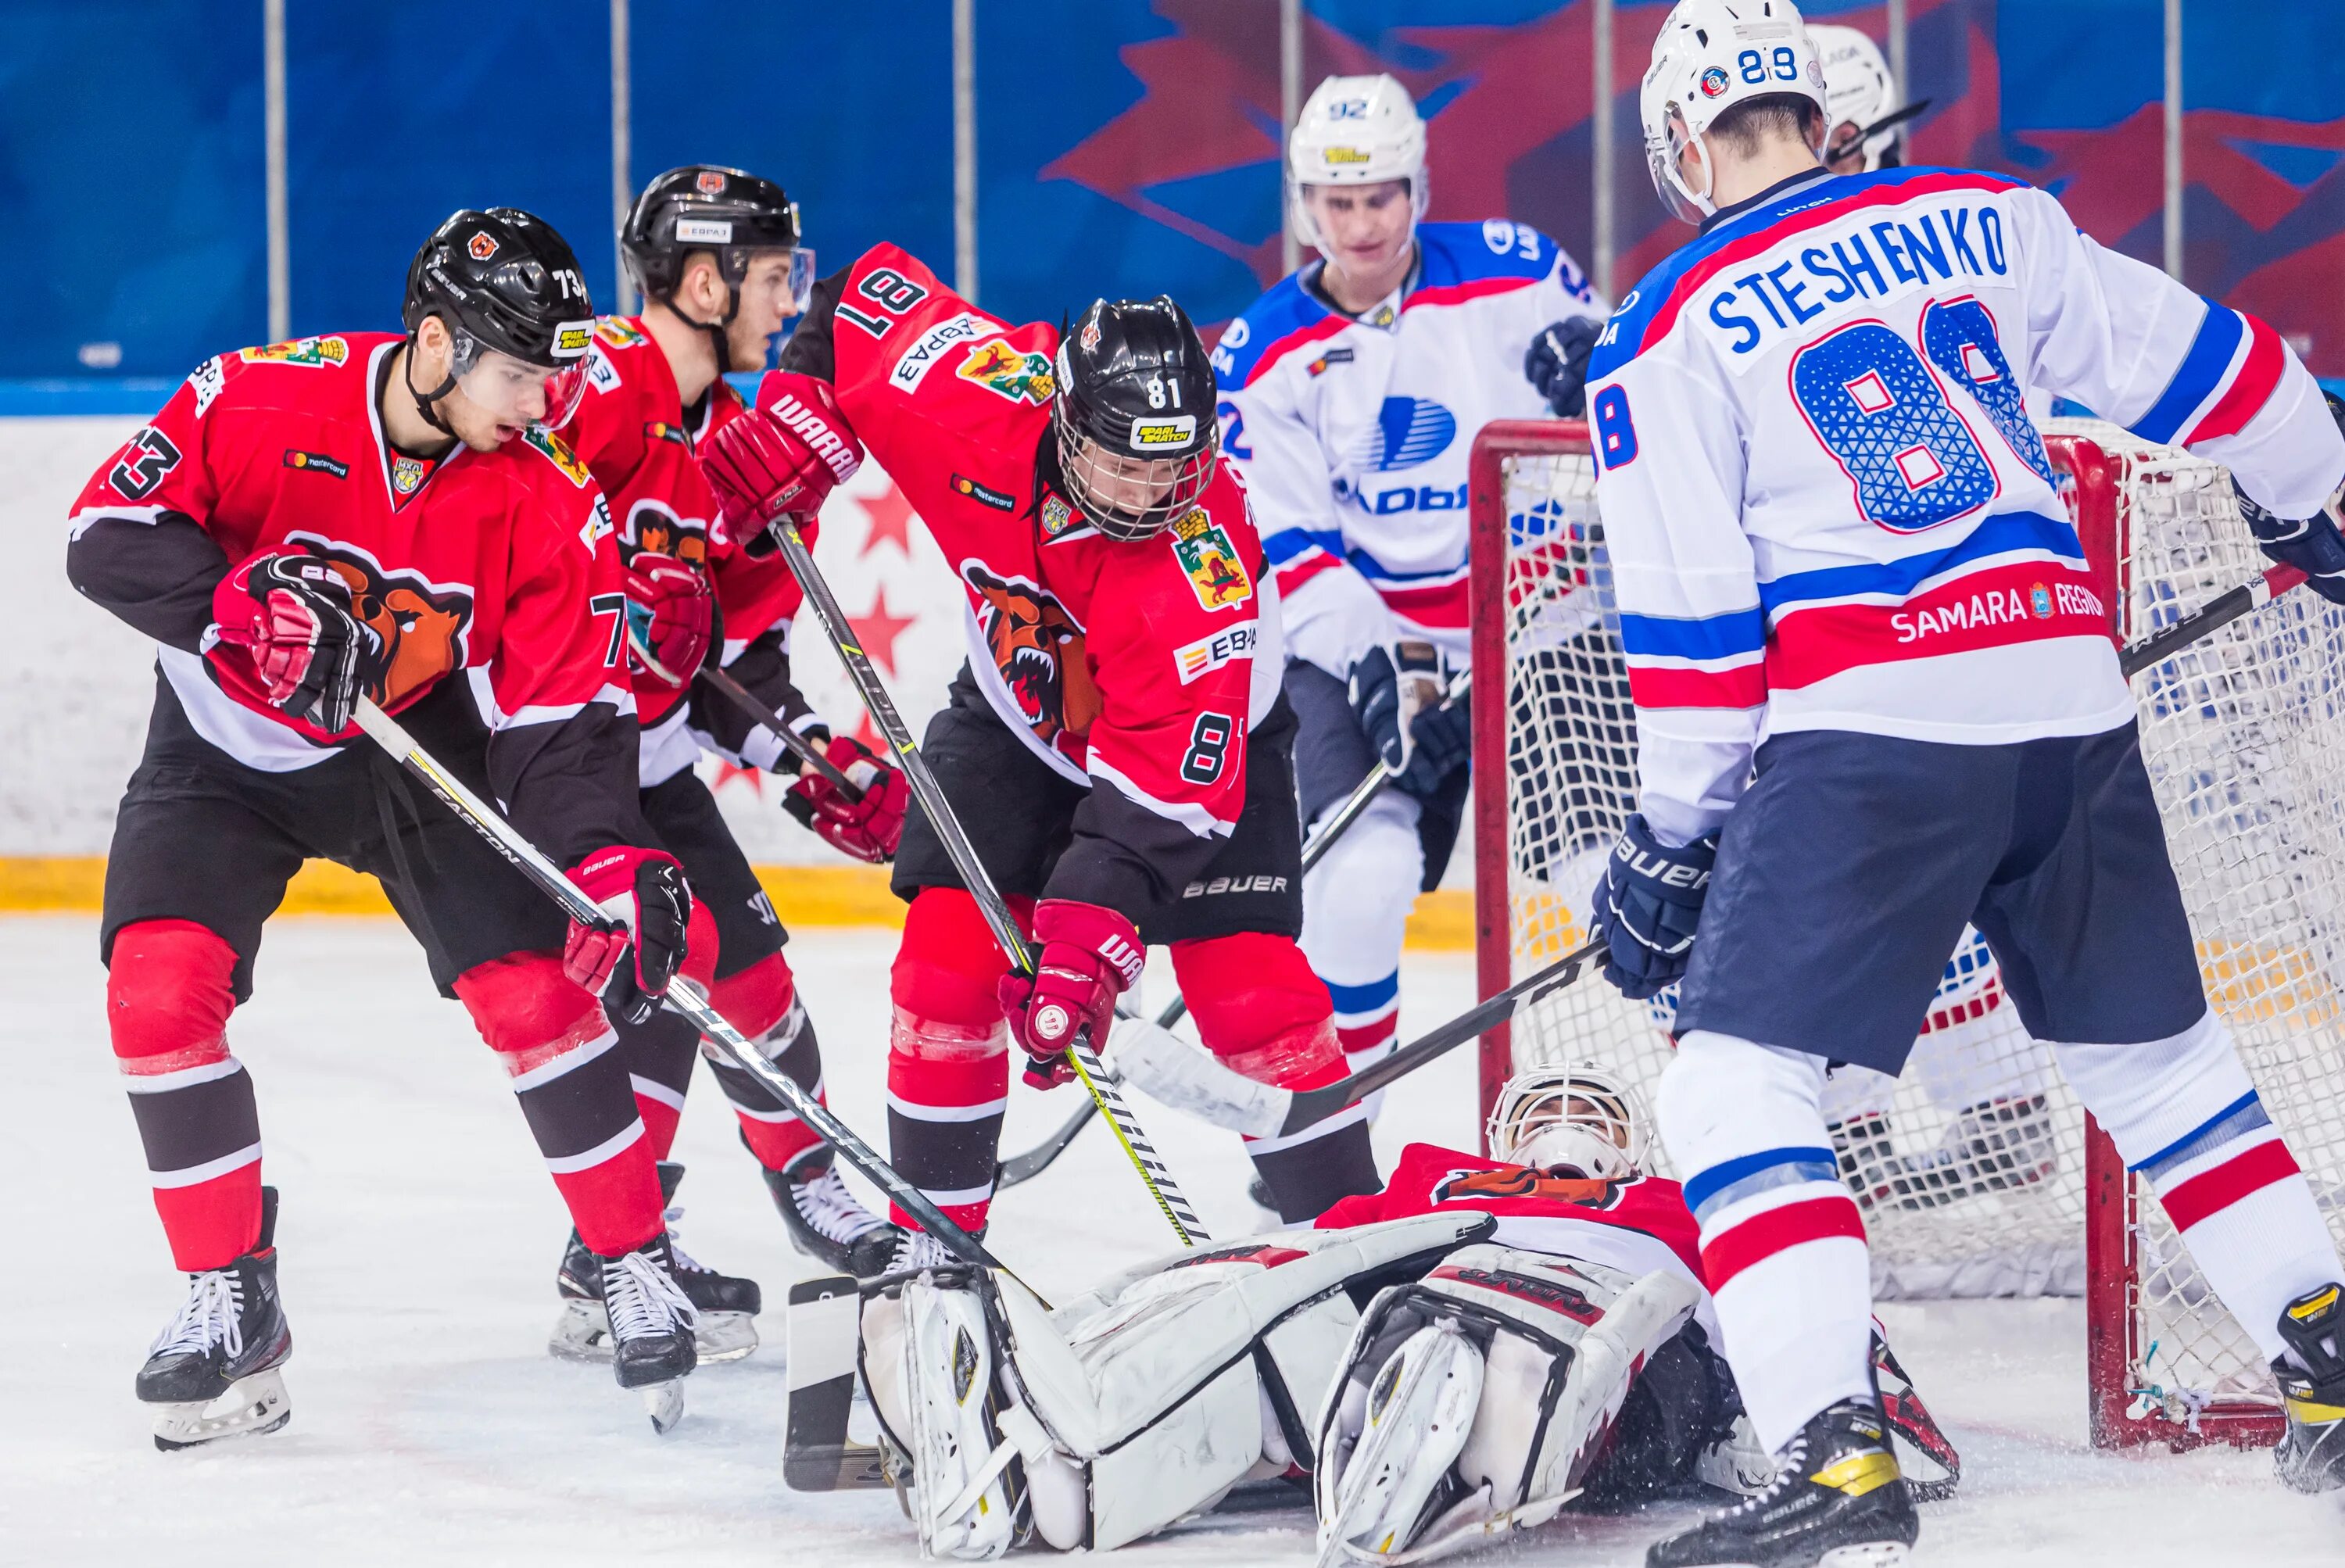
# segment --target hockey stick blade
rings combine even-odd
[[[878,1447],[856,1441],[850,1434],[860,1308],[858,1281],[848,1276],[833,1276],[801,1281],[790,1287],[786,1312],[786,1421],[783,1480],[790,1490],[808,1492],[886,1487]]]
[[[771,734],[806,767],[821,775],[849,804],[860,802],[863,791],[801,735],[790,728],[729,674],[716,667],[703,667],[697,673],[698,678]]]
[[[662,999],[665,1005],[694,1023],[702,1034],[736,1065],[774,1091],[811,1129],[964,1262],[1009,1272],[969,1233],[958,1226],[823,1105],[758,1053],[712,1005],[694,983],[678,975]],[[609,917],[513,826],[433,759],[396,720],[361,695],[352,714],[360,728],[575,921],[600,925]]]
[[[1457,1047],[1511,1018],[1521,1008],[1576,982],[1606,956],[1605,943],[1596,939],[1567,954],[1378,1063],[1335,1084],[1294,1094],[1280,1135],[1291,1135],[1345,1109]]]
[[[2293,565],[2279,564],[2269,567],[2255,578],[2215,597],[2198,610],[2121,651],[2121,671],[2128,679],[2309,580],[2305,573]]]

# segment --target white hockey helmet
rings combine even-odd
[[[1791,0],[1680,0],[1663,23],[1639,98],[1650,173],[1665,204],[1676,217],[1696,223],[1714,211],[1714,166],[1702,135],[1725,110],[1753,99],[1786,95],[1803,98],[1825,110],[1825,78],[1802,18]],[[1687,185],[1678,168],[1680,151],[1690,145],[1701,168],[1698,188]]]
[[[1568,1169],[1590,1179],[1622,1179],[1640,1173],[1649,1146],[1646,1117],[1639,1098],[1625,1080],[1608,1069],[1591,1065],[1550,1064],[1528,1066],[1510,1076],[1499,1090],[1486,1128],[1487,1142],[1493,1158],[1539,1170]]]
[[[1869,36],[1855,27],[1828,24],[1811,24],[1807,31],[1825,76],[1825,112],[1831,135],[1845,125],[1862,129],[1882,119],[1896,107],[1897,90],[1883,52]],[[1898,141],[1899,132],[1893,127],[1864,138],[1864,170],[1879,169],[1883,157]]]
[[[1290,219],[1297,238],[1326,253],[1325,244],[1305,199],[1306,188],[1315,186],[1369,186],[1399,179],[1409,184],[1413,226],[1426,211],[1426,126],[1406,89],[1388,73],[1376,76],[1330,76],[1318,85],[1302,109],[1287,145],[1287,180]]]

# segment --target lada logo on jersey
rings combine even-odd
[[[315,367],[341,365],[347,361],[349,351],[346,341],[338,336],[303,338],[241,351],[239,356],[244,361],[251,363],[269,362]]]
[[[525,432],[523,440],[543,455],[578,487],[584,488],[593,482],[591,471],[570,446],[560,436],[537,425],[530,425]]]
[[[376,643],[364,670],[368,695],[380,705],[389,708],[464,665],[463,640],[475,600],[469,587],[433,584],[419,574],[403,569],[385,571],[366,550],[297,531],[287,537],[287,546],[318,560],[348,587],[352,616],[373,632]]]
[[[1202,606],[1210,612],[1248,602],[1253,596],[1253,584],[1227,532],[1201,507],[1174,521],[1170,531],[1172,547]]]
[[[1728,91],[1730,84],[1728,73],[1721,67],[1714,66],[1705,71],[1700,79],[1700,87],[1705,97],[1715,98]]]
[[[426,473],[421,460],[403,455],[394,457],[391,471],[391,484],[394,492],[401,497],[411,496],[420,487]]]
[[[614,316],[600,317],[595,323],[595,335],[604,342],[614,348],[627,348],[639,345],[648,341],[646,335],[624,318]]]
[[[1000,579],[973,560],[961,566],[990,657],[1023,719],[1043,743],[1051,744],[1064,729],[1085,733],[1100,711],[1100,697],[1085,660],[1085,636],[1055,599],[1030,583]]]
[[[959,376],[1012,402],[1040,406],[1047,404],[1054,394],[1056,385],[1049,358],[1039,352],[1020,351],[1003,338],[994,338],[973,347],[955,372]]]

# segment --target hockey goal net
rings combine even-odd
[[[2152,1194],[2128,1175],[2005,998],[1985,942],[1967,930],[1950,960],[1903,1079],[1844,1068],[1828,1084],[1826,1109],[1842,1172],[1864,1211],[1880,1298],[2075,1295],[2086,1298],[2091,1428],[2096,1443],[2273,1441],[2280,1427],[2276,1395],[2253,1342],[2212,1298]],[[2341,1235],[2345,1223],[2345,615],[2300,589],[2136,677],[2144,745],[2212,1001],[2236,1032],[2251,1074]],[[1474,687],[1477,976],[1485,996],[1587,941],[1590,895],[1608,849],[1633,806],[1635,734],[1585,426],[1545,421],[1495,423],[1477,439],[1471,483],[1475,668],[1506,673]],[[2136,641],[2263,569],[2221,467],[2094,421],[2052,421],[2046,440],[2122,641]],[[1601,1060],[1650,1089],[1668,1058],[1671,995],[1636,1004],[1593,977],[1550,996],[1481,1043],[1483,1106],[1516,1062]]]

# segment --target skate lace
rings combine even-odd
[[[1804,1431],[1794,1437],[1787,1447],[1777,1454],[1774,1479],[1763,1491],[1745,1499],[1728,1512],[1731,1514],[1751,1514],[1774,1505],[1787,1491],[1803,1478],[1808,1451],[1808,1438]]]
[[[716,1271],[689,1255],[681,1243],[679,1227],[685,1210],[681,1206],[673,1206],[665,1210],[663,1216],[667,1234],[673,1268],[675,1271],[713,1274]]]
[[[614,1339],[624,1340],[670,1332],[678,1326],[695,1323],[697,1312],[669,1273],[655,1258],[641,1252],[631,1252],[604,1263],[604,1303]]]
[[[856,1199],[835,1169],[791,1185],[791,1198],[798,1213],[811,1229],[827,1239],[847,1245],[886,1226],[887,1222],[868,1211]]]
[[[949,1265],[956,1261],[953,1254],[934,1237],[922,1231],[908,1229],[900,1235],[887,1272],[893,1273]]]
[[[154,1342],[150,1355],[187,1351],[208,1352],[216,1341],[222,1344],[230,1359],[241,1354],[243,1348],[240,1323],[242,1280],[233,1270],[210,1270],[191,1277],[189,1294],[172,1320]]]

